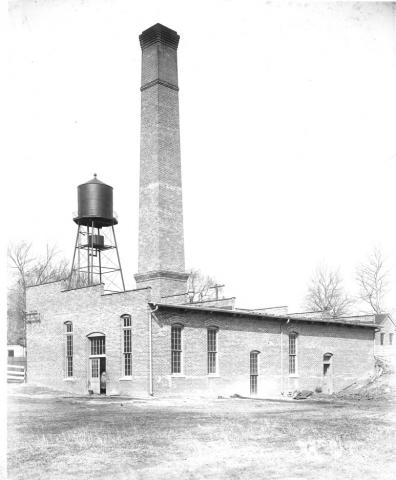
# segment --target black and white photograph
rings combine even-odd
[[[4,299],[3,467],[0,477],[12,480],[296,480],[337,479],[390,480],[396,477],[396,2],[213,0],[9,0],[7,29],[6,144],[3,184]]]

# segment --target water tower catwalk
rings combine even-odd
[[[113,213],[113,188],[97,179],[95,174],[93,179],[88,182],[78,186],[78,214],[73,220],[78,226],[71,272],[69,279],[69,289],[104,283],[104,293],[111,293],[125,291],[125,287],[115,235],[114,227],[118,222]]]

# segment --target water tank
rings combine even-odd
[[[88,240],[87,245],[92,247],[98,250],[105,250],[104,237],[103,235],[88,235]]]
[[[114,218],[113,209],[113,188],[97,179],[95,174],[93,179],[85,183],[78,186],[78,216],[74,218],[75,222],[81,225],[93,226],[99,228],[117,224],[117,220]]]

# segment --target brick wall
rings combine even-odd
[[[63,390],[79,393],[88,393],[89,340],[86,336],[94,332],[104,333],[106,340],[106,357],[107,393],[138,395],[148,395],[148,307],[147,303],[150,299],[150,288],[110,295],[102,295],[103,285],[61,292],[60,282],[50,284],[29,288],[27,294],[27,309],[40,311],[40,322],[27,324],[27,347],[28,381]],[[132,338],[133,376],[131,380],[120,380],[122,376],[122,334],[120,314],[132,314]],[[73,379],[66,379],[65,366],[65,321],[71,321],[73,325]]]
[[[312,390],[322,385],[323,365],[323,354],[332,352],[333,372],[333,385],[335,392],[352,383],[357,377],[366,375],[372,372],[374,366],[373,347],[373,331],[368,329],[344,326],[311,324],[299,322],[290,322],[287,326],[283,323],[281,336],[281,322],[270,318],[257,319],[246,317],[236,317],[213,313],[157,311],[153,323],[153,376],[154,394],[187,392],[192,393],[234,394],[250,395],[250,351],[259,350],[259,366],[258,395],[264,396],[281,393],[282,387],[285,393],[298,388]],[[171,346],[170,333],[172,323],[183,324],[183,351],[184,365],[183,376],[171,376]],[[216,378],[207,375],[207,326],[218,326],[218,356],[219,374]],[[288,334],[292,331],[298,333],[298,360],[297,375],[292,377],[288,373]],[[281,337],[283,345],[283,383],[281,372]]]
[[[152,292],[152,297],[155,302],[157,302],[161,300],[163,296],[167,296],[167,303],[174,303],[178,303],[185,298],[185,293],[187,289],[187,282],[188,274],[178,274],[175,272],[168,272],[158,272],[151,275],[147,275],[147,279],[145,275],[135,275],[136,282],[140,289],[141,288],[150,287]]]
[[[160,307],[152,316],[152,343],[153,389],[155,395],[186,393],[221,395],[240,394],[249,396],[250,364],[250,351],[259,350],[258,396],[266,396],[291,391],[297,388],[313,390],[322,383],[324,353],[332,353],[333,383],[335,392],[346,386],[359,377],[367,375],[373,368],[374,332],[369,328],[291,321],[287,323],[270,317],[256,318],[243,315],[238,316],[217,312],[166,310]],[[62,292],[58,282],[28,289],[27,300],[28,310],[38,310],[41,322],[27,323],[27,345],[28,381],[76,393],[88,393],[89,333],[102,332],[106,339],[107,394],[149,395],[149,328],[151,288],[103,296],[103,285]],[[122,326],[120,317],[124,313],[132,316],[132,379],[122,379]],[[171,376],[171,327],[173,323],[183,324],[183,375]],[[218,327],[218,373],[212,377],[207,375],[207,330],[209,326]],[[73,379],[65,379],[65,324],[68,320],[73,323]],[[297,333],[297,375],[290,377],[288,373],[288,335],[291,331]],[[283,354],[281,363],[281,339]]]

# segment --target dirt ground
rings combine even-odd
[[[395,403],[391,401],[328,399],[289,400],[231,399],[126,399],[114,397],[75,397],[59,392],[22,385],[9,385],[8,418],[8,478],[29,480],[90,479],[144,480],[149,479],[302,479],[395,479]]]

